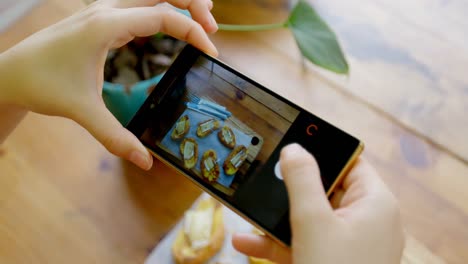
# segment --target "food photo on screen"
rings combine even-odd
[[[201,56],[183,78],[175,84],[171,91],[160,104],[161,113],[154,117],[147,130],[143,133],[142,140],[148,145],[156,147],[188,174],[201,180],[226,195],[232,197],[238,189],[249,182],[251,177],[262,169],[297,116],[299,111],[258,88],[253,84],[205,58]]]

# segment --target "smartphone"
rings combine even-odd
[[[283,182],[279,166],[279,153],[285,145],[295,142],[300,144],[315,157],[320,169],[323,185],[329,197],[363,149],[363,145],[359,140],[280,96],[216,59],[188,44],[181,52],[155,88],[126,127],[138,137],[154,156],[176,169],[200,187],[280,243],[287,246],[291,244],[291,231],[289,219],[288,193]]]

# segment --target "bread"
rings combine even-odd
[[[184,166],[188,169],[189,169],[193,168],[196,164],[198,160],[198,145],[194,138],[185,138],[180,145],[179,149],[184,163]]]
[[[247,258],[249,259],[249,264],[275,264],[275,263],[270,261],[266,259],[263,259],[252,257]]]
[[[202,138],[207,136],[211,134],[214,131],[219,129],[220,125],[219,121],[213,118],[199,123],[196,132],[197,136]]]
[[[184,220],[184,227],[178,233],[172,247],[172,252],[175,262],[179,264],[200,264],[204,263],[219,252],[223,245],[225,234],[223,219],[223,213],[222,206],[212,198],[200,202],[195,210],[188,211]],[[199,237],[203,234],[206,238],[204,241],[200,240],[196,241],[193,237]],[[195,241],[199,244],[196,248],[192,247]],[[200,248],[200,242],[204,242],[201,247]]]
[[[227,126],[223,126],[223,127],[218,133],[218,137],[221,143],[225,146],[231,149],[232,149],[235,147],[236,143],[236,139],[235,135],[231,129]]]
[[[224,162],[223,167],[224,170],[227,175],[234,175],[238,170],[241,166],[247,157],[247,150],[245,146],[241,145],[238,146],[234,148],[234,149],[228,156]]]
[[[171,139],[176,140],[183,138],[189,131],[190,125],[190,121],[188,116],[186,115],[184,115],[177,121],[171,134]]]
[[[211,183],[216,182],[219,177],[220,173],[220,167],[217,161],[217,155],[215,151],[211,149],[205,152],[202,157],[200,162],[200,166],[202,175],[205,180]]]
[[[275,264],[275,263],[270,261],[266,259],[257,258],[249,256],[248,258],[249,260],[249,264]],[[264,233],[263,232],[255,228],[252,231],[252,233],[258,235],[262,235],[263,237]]]

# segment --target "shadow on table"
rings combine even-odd
[[[159,161],[155,158],[152,170],[147,172],[140,169],[129,162],[122,160],[121,163],[126,185],[128,189],[129,197],[138,209],[144,214],[146,223],[151,229],[155,228],[159,240],[172,228],[183,215],[185,211],[191,206],[194,200],[203,192],[183,176]]]

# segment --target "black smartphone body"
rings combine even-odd
[[[127,126],[157,158],[176,169],[206,191],[260,229],[282,244],[289,246],[291,242],[291,231],[289,217],[288,195],[279,168],[279,155],[282,148],[289,143],[298,143],[315,156],[320,169],[323,185],[329,196],[361,152],[364,146],[359,140],[283,98],[216,59],[209,56],[188,44],[183,50]]]

